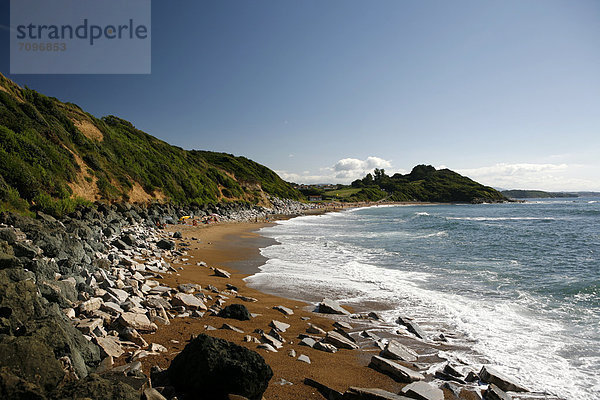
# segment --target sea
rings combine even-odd
[[[476,366],[490,363],[506,374],[515,377],[531,390],[546,392],[565,399],[600,400],[600,198],[591,198],[535,199],[520,203],[465,205],[439,205],[375,206],[317,215],[297,217],[260,230],[261,235],[274,239],[277,243],[260,250],[267,260],[258,273],[246,279],[250,286],[291,298],[313,302],[329,297],[360,310],[375,309],[391,327],[399,314],[411,316],[433,337],[442,332],[454,332],[452,341],[467,346],[455,356]]]

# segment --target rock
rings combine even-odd
[[[113,339],[109,337],[97,337],[93,340],[102,350],[102,352],[104,355],[116,358],[120,357],[124,352],[119,343],[118,343]]]
[[[356,400],[408,400],[407,397],[395,394],[382,389],[374,388],[363,388],[351,387],[343,394],[343,399]]]
[[[529,391],[514,380],[514,379],[503,374],[496,370],[492,367],[488,366],[483,366],[479,374],[480,378],[483,382],[490,383],[495,385],[499,388],[504,391],[523,392]]]
[[[127,312],[120,315],[117,321],[120,325],[126,328],[129,327],[142,332],[154,332],[157,330],[157,326],[153,323],[151,323],[146,315],[142,314]]]
[[[213,268],[213,270],[216,276],[222,277],[225,278],[229,278],[231,277],[230,273],[222,269],[217,268]]]
[[[306,332],[310,334],[326,334],[326,331],[322,329],[315,325],[309,323]]]
[[[175,247],[175,242],[169,240],[163,239],[162,239],[157,242],[157,247],[164,250],[173,250]]]
[[[275,306],[272,308],[280,312],[287,316],[293,315],[294,314],[293,310],[290,309],[286,307],[279,305],[281,306]]]
[[[380,340],[380,337],[377,335],[369,331],[365,330],[360,333],[360,336],[371,339],[376,341]]]
[[[480,380],[480,379],[478,374],[473,371],[469,371],[465,379],[466,382],[472,382],[470,383],[477,382]]]
[[[333,327],[345,330],[351,330],[352,328],[353,327],[349,324],[345,322],[341,321],[336,321],[335,323],[334,321]]]
[[[232,325],[227,324],[223,324],[220,329],[230,330],[239,333],[244,333],[244,331],[243,330],[236,327]]]
[[[119,303],[123,303],[124,302],[129,298],[129,294],[125,291],[121,289],[115,288],[107,288],[106,290],[118,299]]]
[[[409,384],[402,388],[401,393],[411,398],[419,400],[444,400],[444,394],[442,390],[437,387],[435,387],[428,383],[417,381]]]
[[[332,344],[338,348],[348,349],[353,350],[351,349],[356,349],[360,348],[354,343],[343,336],[339,333],[334,331],[329,331],[331,332],[327,332],[324,342]]]
[[[238,298],[243,301],[248,302],[256,302],[259,300],[257,299],[252,297],[242,296],[241,295],[237,295],[236,298]]]
[[[197,297],[191,294],[178,293],[173,296],[172,301],[173,306],[182,306],[189,309],[194,310],[200,309],[201,310],[207,310],[207,306]]]
[[[139,400],[140,396],[138,391],[129,385],[118,381],[106,379],[96,374],[91,374],[86,378],[79,381],[73,382],[63,387],[56,392],[53,397],[59,399],[94,399],[135,400]]]
[[[339,305],[337,301],[325,298],[318,306],[318,312],[323,313],[331,314],[335,314],[350,315],[350,313]]]
[[[427,339],[427,335],[425,333],[421,328],[415,321],[408,317],[403,316],[399,316],[396,322],[406,327],[408,331],[412,333],[419,338],[423,339]]]
[[[288,356],[295,358],[296,356],[296,351],[294,349],[290,349],[288,352]]]
[[[87,319],[81,320],[75,322],[75,327],[83,333],[86,334],[92,334],[92,332],[103,325],[103,320],[99,318],[95,318],[91,319]]]
[[[337,348],[334,345],[322,342],[316,342],[313,347],[314,349],[331,353],[333,353],[337,352]]]
[[[173,238],[177,238],[181,239],[182,237],[182,233],[179,231],[177,231],[173,233]]]
[[[155,389],[153,388],[145,388],[142,393],[141,398],[141,400],[167,400],[162,394]]]
[[[81,303],[78,308],[81,313],[88,313],[100,309],[104,301],[100,298],[95,297]]]
[[[313,348],[316,343],[317,343],[314,339],[310,338],[306,337],[308,338],[304,338],[300,341],[299,345],[301,345]]]
[[[201,394],[203,398],[223,398],[229,394],[236,394],[244,396],[251,400],[260,400],[273,374],[271,369],[259,354],[246,348],[227,341],[200,334],[188,344],[173,360],[167,372],[172,384],[177,390],[194,398]]]
[[[339,392],[325,385],[310,378],[304,378],[304,384],[312,387],[317,389],[326,399],[331,400],[341,400],[343,395]]]
[[[268,343],[262,343],[257,346],[258,349],[263,349],[272,352],[278,352],[278,350],[270,344]]]
[[[304,362],[308,364],[311,364],[311,361],[309,357],[305,355],[301,354],[297,359],[299,361]]]
[[[157,343],[152,343],[148,348],[148,350],[154,353],[159,353],[166,352],[168,351],[166,347]]]
[[[512,400],[512,396],[511,396],[502,390],[492,383],[492,384],[489,385],[487,390],[486,390],[484,395],[484,399],[489,400]]]
[[[98,366],[95,371],[97,374],[101,374],[113,368],[114,362],[113,357],[109,356],[108,356],[103,359],[102,360]]]
[[[417,360],[417,354],[412,350],[394,340],[390,340],[386,345],[384,349],[380,352],[380,356],[386,358],[394,360],[399,360],[409,362],[413,362]]]
[[[200,290],[201,289],[200,285],[196,284],[188,283],[183,283],[185,284],[181,284],[178,286],[178,290],[183,293],[190,294]]]
[[[264,333],[261,336],[261,340],[263,343],[267,343],[274,347],[274,348],[279,349],[283,347],[283,343],[277,339],[268,334]]]
[[[392,361],[378,356],[372,356],[369,366],[370,367],[391,377],[399,382],[408,383],[416,381],[423,380],[424,376],[421,374]]]
[[[279,341],[283,343],[287,342],[286,341],[280,334],[280,333],[273,328],[269,331],[269,333],[268,334]]]
[[[338,327],[336,327],[333,331],[339,334],[348,340],[354,343],[356,343],[356,341],[349,333],[342,329]]]
[[[285,332],[289,327],[290,329],[290,324],[289,324],[274,320],[272,320],[269,325],[274,329],[279,332]]]
[[[227,306],[217,314],[218,317],[235,319],[241,321],[250,320],[251,318],[250,312],[248,310],[244,305],[240,304],[234,304]]]
[[[113,315],[117,316],[124,312],[124,310],[116,303],[108,301],[103,303],[100,309],[104,311]]]
[[[148,344],[138,332],[134,329],[130,327],[124,328],[120,335],[123,340],[129,341],[139,346],[144,348],[148,347]]]

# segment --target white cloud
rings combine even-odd
[[[363,160],[352,158],[346,158],[338,160],[333,166],[319,168],[319,172],[311,174],[308,170],[300,174],[286,171],[276,171],[284,180],[299,183],[313,184],[318,183],[342,183],[347,184],[354,180],[364,177],[368,173],[372,173],[375,168],[388,169],[387,173],[391,174],[389,170],[393,167],[391,161],[374,156],[370,156]]]
[[[494,165],[475,168],[458,169],[457,172],[467,176],[474,180],[486,185],[508,189],[535,189],[551,191],[557,191],[598,190],[600,186],[597,175],[593,180],[594,168],[578,164],[526,163],[518,163],[512,164],[500,163]]]

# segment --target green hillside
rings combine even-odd
[[[373,175],[369,174],[362,179],[352,182],[352,188],[363,188],[361,191],[349,197],[350,202],[356,200],[362,201],[365,197],[371,200],[408,201],[443,202],[469,202],[474,203],[507,201],[506,197],[496,190],[490,187],[482,185],[468,178],[448,169],[436,170],[433,166],[417,165],[408,175],[396,174],[392,176],[386,175],[384,169],[376,169]]]
[[[98,119],[74,104],[62,102],[29,89],[20,87],[0,74],[0,209],[19,211],[42,209],[55,215],[67,212],[83,201],[125,201],[134,202],[169,201],[178,204],[203,204],[224,201],[240,201],[262,204],[268,203],[266,194],[284,198],[298,199],[301,195],[270,169],[248,159],[227,154],[202,151],[188,151],[171,145],[135,128],[133,124],[114,116],[109,116]]]
[[[549,192],[538,190],[503,190],[502,194],[510,198],[522,199],[527,198],[553,198],[570,197],[568,198],[578,197],[577,194],[561,192]]]

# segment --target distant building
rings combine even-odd
[[[322,201],[322,196],[318,195],[319,196],[315,195],[310,195],[309,197],[308,195],[308,200],[311,201]]]

